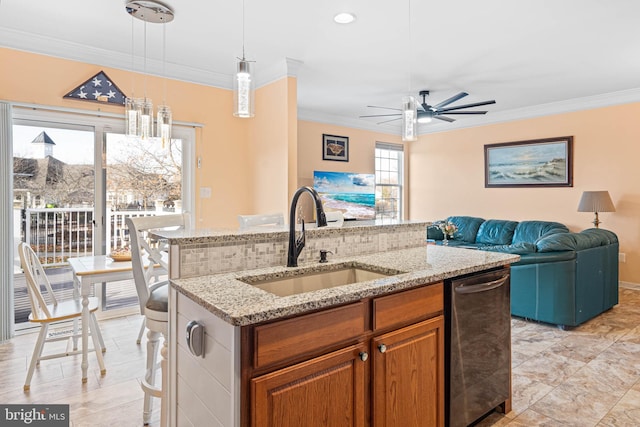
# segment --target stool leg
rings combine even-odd
[[[160,333],[150,330],[147,332],[147,357],[145,379],[145,383],[151,386],[155,386],[155,380],[157,357],[156,357],[158,342]],[[143,419],[144,425],[148,425],[151,417],[152,409],[152,396],[151,391],[143,388],[144,392],[143,415]]]
[[[160,426],[167,427],[168,423],[168,369],[167,365],[168,345],[167,336],[166,332],[163,332],[163,337],[164,341],[160,351],[161,359],[161,373],[162,377],[161,382],[162,386],[161,393],[161,422]]]

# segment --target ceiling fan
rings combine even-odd
[[[422,98],[422,102],[418,103],[417,116],[418,123],[425,123],[430,122],[433,118],[453,123],[455,119],[442,115],[471,115],[486,114],[488,111],[459,111],[459,110],[492,104],[494,104],[495,100],[486,101],[444,108],[469,94],[465,92],[461,92],[433,106],[426,103],[426,98],[429,94],[429,90],[423,90],[418,93]],[[360,118],[377,117],[388,117],[399,116],[397,117],[377,123],[380,124],[402,119],[402,109],[398,108],[371,106],[367,107],[386,109],[400,111],[397,113],[390,114],[368,115],[360,116]]]

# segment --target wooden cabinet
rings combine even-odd
[[[362,344],[345,348],[259,377],[251,380],[252,412],[252,425],[268,427],[301,427],[344,426],[363,427],[365,423],[365,401],[366,389],[365,374],[368,364],[362,361],[360,354],[366,354],[367,348]]]
[[[243,328],[243,405],[248,415],[241,420],[244,426],[260,427],[317,426],[428,427],[444,425],[444,347],[443,284],[439,283],[268,324]]]
[[[444,321],[442,315],[433,319],[425,321],[376,337],[372,339],[372,426],[377,427],[444,426]]]

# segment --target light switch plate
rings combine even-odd
[[[209,187],[201,187],[200,190],[200,197],[203,198],[211,198],[211,193],[212,195],[211,188]]]

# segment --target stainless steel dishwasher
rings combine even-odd
[[[489,412],[502,405],[510,397],[510,365],[511,361],[510,318],[510,284],[508,267],[496,270],[462,277],[447,281],[445,288],[445,355],[445,373],[447,380],[445,385],[446,423],[449,427],[461,427],[470,425]]]

